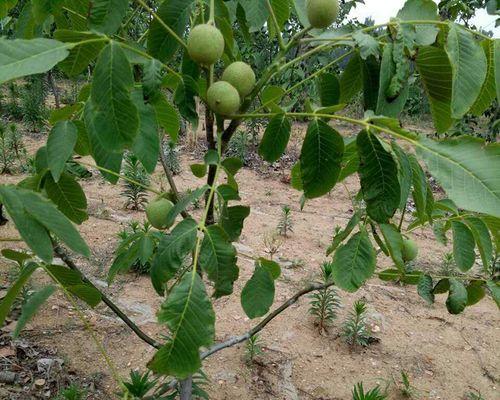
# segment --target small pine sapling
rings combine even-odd
[[[268,254],[272,261],[275,255],[276,255],[283,244],[283,239],[277,231],[273,230],[264,234],[263,239],[264,250],[266,254]]]
[[[182,171],[180,161],[179,162],[178,150],[173,142],[169,141],[164,143],[163,147],[164,159],[166,166],[173,175],[178,175]]]
[[[282,211],[279,223],[278,222],[277,230],[281,236],[287,238],[289,233],[293,232],[293,223],[291,215],[291,211],[290,206],[286,205],[282,207]]]
[[[43,126],[48,116],[48,110],[45,104],[47,93],[46,83],[43,75],[34,75],[27,78],[27,83],[21,93],[21,107],[22,109],[24,122],[35,132],[39,132]]]
[[[56,400],[84,400],[86,397],[87,392],[79,386],[75,384],[70,384],[67,388],[63,389],[60,391]]]
[[[157,380],[149,378],[150,371],[143,374],[137,371],[130,371],[130,380],[122,383],[126,390],[124,394],[122,392],[123,398],[129,398],[129,396],[134,399],[144,399],[147,394],[156,386]]]
[[[248,364],[254,363],[253,362],[255,358],[255,357],[262,354],[262,342],[259,335],[255,334],[257,335],[252,336],[247,340],[245,357]]]
[[[343,326],[342,335],[348,344],[352,346],[358,345],[361,346],[367,346],[369,343],[370,333],[366,323],[366,310],[367,312],[366,304],[363,300],[359,300],[354,303],[353,310],[349,315]]]
[[[151,225],[146,221],[142,226],[136,221],[132,221],[127,228],[118,233],[118,237],[120,241],[115,253],[115,259],[111,268],[118,271],[130,270],[140,275],[144,274],[148,274],[151,268],[151,261],[157,249],[158,243],[162,237],[162,233],[151,229]]]
[[[485,400],[480,391],[475,390],[466,394],[465,400]]]
[[[363,387],[363,382],[356,384],[352,392],[352,399],[355,400],[383,400],[387,399],[387,395],[381,393],[380,387],[378,386],[371,390],[367,392],[366,393]]]
[[[23,171],[27,153],[23,142],[21,134],[14,123],[6,127],[0,123],[0,174],[9,174],[13,173],[17,170]]]
[[[126,179],[123,184],[124,188],[121,194],[126,198],[125,208],[133,210],[142,210],[147,202],[147,190],[145,189],[149,184],[149,176],[137,157],[131,153],[127,153],[125,157],[125,162],[123,170],[123,173]]]
[[[246,132],[240,131],[233,135],[233,136],[229,142],[227,151],[226,152],[226,156],[239,158],[245,166],[247,160],[249,143],[251,139],[249,134]]]
[[[310,297],[310,304],[309,313],[315,318],[315,322],[318,327],[320,334],[326,331],[327,328],[332,325],[333,321],[337,318],[337,311],[341,304],[337,292],[333,286],[329,286],[314,293]],[[321,267],[322,273],[322,283],[327,284],[332,282],[332,276],[333,264],[325,262]]]
[[[408,374],[404,371],[401,371],[401,381],[399,382],[394,381],[399,390],[402,396],[402,397],[406,398],[413,399],[417,398],[418,394],[418,390],[411,384]]]

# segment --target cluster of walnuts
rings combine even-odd
[[[255,73],[249,65],[240,61],[236,61],[228,66],[223,73],[221,80],[210,86],[207,92],[207,102],[210,108],[214,113],[224,116],[229,116],[236,113],[240,109],[241,100],[248,96],[253,90],[256,80]],[[191,31],[187,43],[188,54],[195,62],[206,67],[214,64],[221,58],[224,51],[224,38],[220,30],[211,23],[197,25]],[[307,0],[307,11],[309,20],[313,28],[323,29],[331,25],[337,19],[339,9],[338,0]]]

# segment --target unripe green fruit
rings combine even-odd
[[[222,80],[227,82],[237,89],[241,97],[244,98],[251,93],[256,81],[255,75],[251,67],[247,64],[241,61],[237,61],[229,65],[225,70],[222,76]]]
[[[222,34],[215,26],[208,24],[201,24],[194,27],[190,33],[187,42],[187,49],[190,57],[196,62],[206,66],[210,66],[220,59],[224,51],[224,38]]]
[[[339,11],[339,7],[338,0],[307,0],[306,6],[308,18],[310,23],[313,28],[323,29],[329,27],[337,18]]]
[[[240,97],[238,91],[230,83],[223,81],[219,81],[210,86],[207,92],[207,101],[211,110],[217,114],[222,115],[230,115],[235,113],[239,110],[240,104]]]
[[[167,199],[162,197],[158,197],[149,203],[146,208],[146,212],[147,218],[150,224],[154,227],[158,229],[163,229],[171,227],[167,225],[167,217],[169,212],[174,205],[171,201]]]
[[[417,245],[413,240],[409,239],[403,241],[402,257],[405,262],[413,261],[417,257],[418,253],[418,249]]]

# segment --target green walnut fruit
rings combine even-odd
[[[208,24],[201,24],[194,27],[190,32],[187,43],[187,48],[189,56],[196,62],[202,65],[208,66],[212,65],[221,58],[224,51],[224,38],[219,29],[212,25]]]
[[[241,61],[237,61],[229,65],[225,70],[222,76],[222,80],[227,82],[237,89],[241,97],[244,98],[249,95],[254,87],[256,80],[255,75],[251,67],[247,64]]]
[[[239,110],[240,104],[240,97],[236,88],[226,81],[219,81],[210,86],[207,92],[207,101],[211,110],[217,114],[222,115],[230,115],[235,113]]]
[[[171,201],[165,198],[161,197],[157,197],[147,205],[146,210],[147,219],[152,226],[158,229],[165,229],[170,227],[167,223],[167,217],[169,212],[174,205]]]
[[[310,23],[313,28],[322,29],[329,27],[337,18],[339,11],[339,5],[338,0],[305,0],[307,1],[306,5],[308,18]]]
[[[417,258],[418,253],[418,249],[417,245],[413,240],[409,239],[408,240],[404,240],[403,244],[402,255],[404,261],[407,262],[412,261]]]

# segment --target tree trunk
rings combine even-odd
[[[58,90],[56,86],[55,81],[53,76],[52,71],[49,71],[47,77],[48,83],[52,91],[54,96],[55,106],[58,110],[60,107],[60,99]]]
[[[191,376],[186,379],[179,382],[180,392],[180,400],[191,400],[192,396],[192,388],[193,380],[192,376]]]

